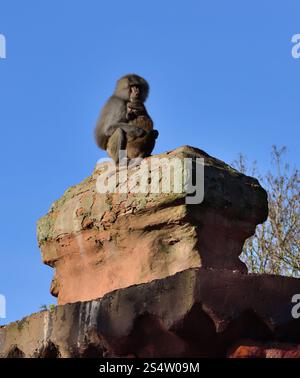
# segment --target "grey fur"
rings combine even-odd
[[[145,79],[135,74],[129,74],[124,76],[118,80],[114,93],[107,101],[102,110],[98,119],[95,131],[95,137],[97,145],[102,149],[106,150],[108,140],[117,128],[121,128],[126,132],[134,133],[137,128],[130,125],[129,126],[126,117],[127,110],[126,105],[129,100],[129,92],[130,86],[135,84],[141,86],[141,99],[143,103],[149,95],[149,85]],[[137,132],[141,134],[141,131]]]
[[[118,162],[118,151],[126,148],[128,155],[130,159],[137,157],[142,157],[150,156],[155,145],[155,141],[158,135],[158,131],[153,130],[153,122],[146,109],[143,105],[147,98],[149,93],[149,85],[145,79],[135,74],[131,74],[121,77],[117,82],[115,90],[113,94],[108,100],[104,106],[99,116],[95,130],[95,137],[97,145],[102,149],[107,150],[108,154],[113,158],[116,163]],[[128,110],[127,105],[129,101],[135,115],[141,111],[143,117],[142,126],[145,125],[144,121],[150,123],[150,130],[136,125],[128,115]],[[138,87],[138,101],[130,103],[133,87]],[[114,134],[117,129],[118,133]]]

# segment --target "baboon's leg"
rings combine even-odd
[[[157,137],[158,137],[158,131],[156,130],[151,130],[147,135],[145,138],[143,149],[141,150],[141,154],[138,156],[144,158],[150,156],[155,146],[155,142]]]
[[[112,134],[112,135],[109,139],[107,147],[107,151],[109,155],[114,161],[117,164],[119,161],[119,154],[120,150],[125,150],[126,148],[126,135],[125,131],[119,128]]]

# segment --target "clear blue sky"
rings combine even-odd
[[[93,129],[100,108],[113,89],[115,80],[122,75],[132,71],[149,79],[151,90],[147,106],[160,133],[155,152],[161,152],[186,144],[196,146],[229,163],[233,161],[239,152],[245,153],[250,160],[257,159],[263,170],[269,166],[271,144],[285,145],[289,148],[288,160],[296,166],[300,166],[299,147],[300,61],[291,57],[291,36],[300,32],[300,0],[290,1],[253,0],[245,1],[179,0],[150,1],[52,0],[0,0],[0,33],[7,37],[7,60],[0,60],[1,185],[0,189],[1,207],[0,230],[1,235],[0,254],[0,292],[7,297],[7,320],[0,319],[0,325],[39,310],[41,304],[55,303],[55,299],[48,294],[53,269],[42,265],[36,238],[36,220],[47,212],[52,202],[61,196],[66,189],[90,175],[98,158],[106,155],[94,145]]]

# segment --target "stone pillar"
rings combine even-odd
[[[111,164],[106,162],[97,165],[92,175],[79,184],[68,189],[62,197],[53,204],[49,212],[38,223],[38,240],[44,262],[56,269],[51,288],[52,294],[58,297],[59,304],[96,299],[114,290],[167,277],[191,268],[200,268],[225,269],[247,273],[246,266],[239,259],[244,241],[255,233],[255,227],[266,220],[268,212],[267,194],[256,179],[242,174],[223,162],[196,148],[185,146],[173,151],[144,159],[144,164],[148,164],[149,170],[153,175],[159,171],[158,160],[166,170],[162,176],[166,178],[168,162],[176,168],[171,168],[171,189],[181,178],[184,159],[192,159],[194,172],[197,164],[202,164],[200,158],[204,159],[204,200],[196,205],[187,203],[187,193],[135,193],[136,186],[130,178],[138,171],[137,167],[128,169],[128,178],[124,183],[130,187],[128,193],[99,193],[97,185],[101,176]],[[154,179],[152,175],[149,179],[150,184]]]

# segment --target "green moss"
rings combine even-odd
[[[76,188],[76,186],[71,186],[73,187],[68,188],[65,192],[62,197],[55,201],[52,207],[52,210],[56,210],[62,207],[63,207],[64,204],[72,198],[74,197],[74,192]]]
[[[110,194],[106,194],[105,203],[105,204],[107,207],[107,211],[111,211],[113,207],[112,202],[112,196]]]
[[[137,210],[141,210],[146,208],[147,202],[147,198],[144,194],[140,194],[140,195],[135,196],[135,205],[137,209]]]
[[[50,304],[48,307],[49,311],[52,312],[55,310],[56,306],[54,304]]]
[[[26,319],[28,318],[23,318],[23,319],[17,322],[17,327],[18,331],[22,331],[27,325],[28,327],[29,321]]]
[[[159,205],[163,205],[171,203],[184,198],[186,194],[184,193],[169,193],[171,194],[167,194],[159,196]]]
[[[41,244],[52,237],[53,235],[54,226],[55,218],[52,213],[50,213],[39,219],[37,223],[37,235],[38,243]]]

